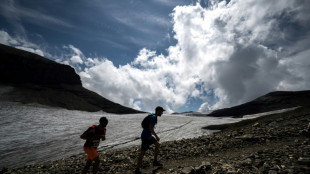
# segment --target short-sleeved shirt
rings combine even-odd
[[[106,132],[106,128],[105,128],[102,130],[100,130],[98,126],[94,125],[90,127],[87,131],[89,135],[90,138],[87,139],[84,145],[84,147],[93,147],[97,148],[99,146],[100,140],[101,138],[105,136]]]
[[[151,138],[152,136],[152,134],[149,129],[149,126],[145,127],[147,128],[144,128],[141,134],[141,139],[143,140],[147,140]],[[149,121],[148,125],[151,125],[155,127],[155,126],[157,123],[157,116],[154,114],[149,115],[150,117],[148,121]]]

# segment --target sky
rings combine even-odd
[[[70,1],[56,0],[50,1],[28,0],[3,0],[0,4],[0,43],[32,52],[58,62],[72,66],[80,77],[84,87],[93,91],[114,102],[136,109],[146,111],[153,111],[156,106],[161,105],[170,113],[174,112],[195,111],[205,112],[211,110],[235,106],[252,100],[273,91],[288,91],[309,90],[310,84],[310,17],[310,0],[283,0],[279,1],[261,0],[144,0],[98,0],[86,1],[80,0]]]

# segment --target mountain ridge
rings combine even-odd
[[[296,107],[301,106],[306,106],[310,105],[310,90],[305,90],[303,91],[279,91],[271,92],[267,94],[257,98],[249,102],[239,105],[233,107],[216,110],[207,115],[210,116],[221,117],[226,116],[241,117],[244,115],[248,115],[266,112],[284,109]]]
[[[123,114],[144,113],[144,112],[132,109],[113,102],[103,97],[98,94],[83,87],[79,76],[72,67],[52,61],[36,54],[4,45],[0,44],[0,88],[3,88],[0,94],[1,100],[25,103],[37,103],[54,107],[60,107],[72,110],[78,110],[94,112],[101,110],[108,113]],[[4,90],[5,87],[8,90]]]

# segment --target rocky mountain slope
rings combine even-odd
[[[79,76],[77,75],[72,67],[52,61],[38,55],[4,45],[0,44],[0,99],[3,101],[10,101],[26,103],[37,103],[50,106],[66,108],[72,110],[95,111],[103,110],[104,112],[121,114],[140,113],[141,112],[110,101],[101,96],[96,93],[86,89],[83,87]]]
[[[244,115],[254,114],[271,111],[290,108],[301,106],[305,106],[310,105],[310,90],[305,90],[307,91],[282,91],[272,92],[265,95],[247,103],[236,106],[230,108],[226,108],[213,111],[207,116],[218,116],[216,117],[224,116],[228,116],[241,117]]]

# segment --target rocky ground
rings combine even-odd
[[[185,173],[214,174],[237,173],[278,174],[310,173],[310,139],[305,131],[310,120],[310,107],[303,107],[286,113],[270,115],[242,122],[228,126],[222,131],[209,136],[203,136],[198,138],[167,142],[162,143],[160,155],[160,159],[165,166],[161,168],[151,166],[152,160],[152,150],[148,151],[143,164],[143,170],[147,173]],[[29,173],[80,173],[85,163],[85,155],[80,155],[56,161],[49,162],[13,169],[2,168],[0,173],[18,173],[22,174]],[[139,152],[139,147],[132,147],[126,149],[103,152],[99,153],[102,161],[99,173],[134,173],[135,161]]]

